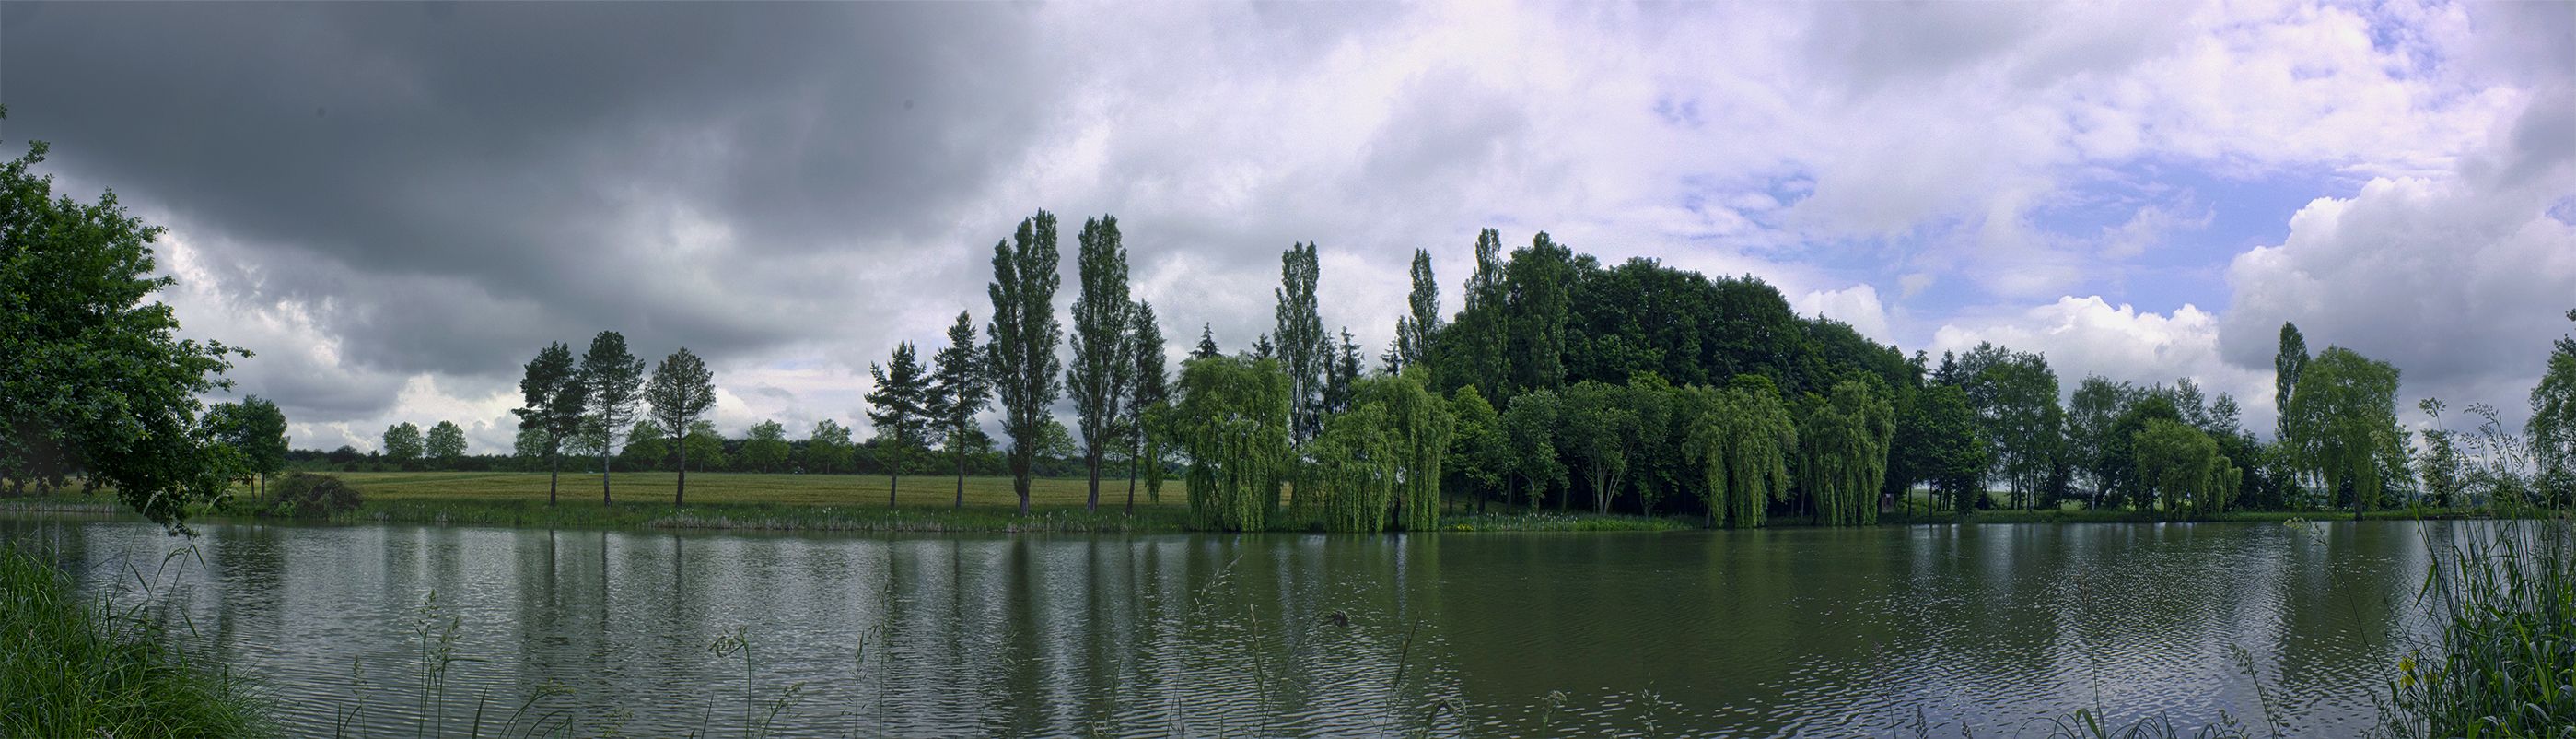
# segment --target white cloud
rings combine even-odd
[[[2059,377],[2062,394],[2071,395],[2080,380],[2089,375],[2142,384],[2169,383],[2186,376],[2212,394],[2224,392],[2237,396],[2248,428],[2269,428],[2273,414],[2269,363],[2258,371],[2227,362],[2219,353],[2219,317],[2188,304],[2168,314],[2139,311],[2127,304],[2113,306],[2098,296],[2068,297],[2018,313],[1944,325],[1935,332],[1930,352],[1963,352],[1981,342],[1991,342],[2020,351],[2042,351]]]

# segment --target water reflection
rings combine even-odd
[[[1611,733],[1848,736],[1916,725],[2007,735],[2081,707],[2196,722],[2277,715],[2301,733],[2351,734],[2367,726],[2393,661],[2425,631],[2407,605],[2426,551],[2473,524],[2339,523],[2306,528],[2244,524],[1969,526],[1611,535],[996,537],[816,537],[412,527],[211,526],[156,607],[191,620],[241,670],[270,681],[300,736],[418,733],[426,715],[443,714],[459,736],[476,710],[498,717],[551,685],[570,690],[540,703],[590,734],[734,733],[784,700],[777,735],[1265,735]],[[0,519],[0,537],[50,543],[91,589],[109,589],[154,569],[173,542],[148,526],[94,520]],[[444,701],[420,699],[421,625],[454,618],[460,635]],[[709,643],[739,629],[750,650],[720,656]]]

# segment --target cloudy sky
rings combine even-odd
[[[2150,382],[2189,376],[2243,400],[2250,426],[2270,428],[2273,337],[2281,321],[2403,367],[2406,396],[2499,404],[2516,419],[2576,296],[2576,3],[2310,5],[2300,4],[1360,5],[648,4],[0,4],[0,148],[50,140],[58,184],[86,198],[111,187],[135,213],[170,229],[160,251],[186,331],[256,350],[230,376],[288,410],[297,446],[370,448],[391,421],[459,421],[478,453],[508,450],[519,367],[545,344],[617,329],[647,358],[687,345],[717,368],[719,424],[733,434],[761,418],[860,424],[867,366],[904,340],[933,344],[960,309],[984,318],[991,246],[1034,210],[1121,218],[1140,297],[1155,302],[1178,351],[1207,323],[1230,350],[1268,328],[1278,252],[1296,240],[1321,242],[1324,319],[1382,347],[1401,306],[1410,252],[1429,248],[1453,311],[1476,229],[1495,226],[1515,245],[1540,230],[1610,263],[1638,255],[1715,274],[1757,274],[1806,311],[1833,316],[1907,349],[1959,350],[1985,339],[2047,353],[2069,388],[2085,373]]]

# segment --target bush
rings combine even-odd
[[[319,518],[356,510],[363,501],[357,489],[336,477],[294,471],[271,483],[271,490],[276,500],[264,515],[287,517]]]

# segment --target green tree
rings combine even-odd
[[[1501,428],[1499,415],[1473,384],[1458,389],[1450,404],[1455,421],[1446,463],[1446,469],[1454,470],[1467,492],[1475,497],[1481,510],[1482,502],[1490,492],[1502,489],[1513,472],[1510,445]]]
[[[1158,416],[1168,401],[1169,380],[1165,341],[1151,303],[1140,302],[1135,306],[1129,344],[1132,354],[1131,396],[1128,401],[1125,426],[1129,431],[1129,478],[1126,509],[1133,513],[1138,469],[1143,468],[1148,497],[1157,503],[1164,478],[1165,438],[1153,432]]]
[[[1314,469],[1299,481],[1316,489],[1311,492],[1300,491],[1298,496],[1319,501],[1324,525],[1328,531],[1375,532],[1385,529],[1402,473],[1400,463],[1403,456],[1385,406],[1372,403],[1327,416],[1324,427],[1310,446]]]
[[[1321,398],[1320,412],[1333,413],[1349,409],[1354,401],[1357,386],[1363,371],[1360,348],[1346,327],[1340,331],[1340,341],[1336,350],[1328,353],[1325,376]]]
[[[1428,531],[1437,527],[1441,503],[1441,482],[1444,478],[1445,463],[1458,424],[1447,403],[1429,389],[1429,368],[1417,365],[1400,374],[1363,380],[1356,391],[1357,405],[1382,409],[1395,475],[1395,500],[1402,524],[1409,531]]]
[[[817,422],[810,432],[800,462],[803,469],[810,474],[827,474],[840,472],[849,468],[853,455],[853,446],[849,429],[830,419],[824,419]]]
[[[949,345],[933,355],[933,379],[926,405],[954,462],[956,479],[954,508],[962,508],[968,457],[973,438],[981,433],[975,416],[989,406],[991,386],[987,378],[970,315],[962,311],[948,332]]]
[[[265,501],[264,487],[266,478],[284,469],[289,444],[286,419],[277,404],[252,394],[239,403],[220,403],[209,409],[205,420],[219,441],[237,450],[242,464],[242,473],[257,478],[258,496]]]
[[[1636,421],[1634,444],[1628,461],[1641,515],[1653,516],[1658,502],[1681,491],[1678,462],[1687,459],[1683,446],[1687,440],[1685,427],[1675,411],[1680,404],[1676,388],[1655,372],[1639,372],[1630,377],[1623,396]]]
[[[2106,454],[2112,446],[2110,435],[2121,414],[2137,391],[2130,383],[2113,381],[2098,375],[2089,375],[2081,380],[2068,405],[2066,434],[2069,462],[2086,480],[2093,491],[2093,505],[2098,508],[2114,486],[2114,477],[2122,466],[2113,464]]]
[[[513,454],[516,462],[515,467],[522,471],[540,471],[545,469],[552,452],[557,448],[556,440],[547,435],[543,429],[521,425],[514,438]]]
[[[632,469],[652,469],[665,462],[673,452],[673,444],[668,430],[656,421],[647,418],[634,423],[626,434],[626,443],[619,455]]]
[[[630,426],[636,417],[644,378],[645,363],[630,352],[622,335],[614,331],[603,331],[596,335],[582,358],[580,372],[582,386],[588,389],[587,432],[598,436],[596,448],[602,463],[603,506],[610,503],[611,452],[616,446],[619,434]]]
[[[1288,382],[1275,361],[1220,356],[1185,362],[1179,383],[1180,399],[1171,412],[1173,435],[1190,463],[1187,484],[1192,521],[1202,529],[1242,531],[1261,530],[1277,505],[1280,484],[1292,464],[1287,423],[1290,413]]]
[[[1080,290],[1072,307],[1073,331],[1070,338],[1073,358],[1064,383],[1074,402],[1088,484],[1087,510],[1097,511],[1104,455],[1125,439],[1123,406],[1132,390],[1135,351],[1131,348],[1134,304],[1130,299],[1128,261],[1114,216],[1087,220],[1078,240]]]
[[[409,469],[417,466],[424,452],[425,445],[421,430],[412,422],[402,422],[388,427],[381,436],[383,457],[400,468]]]
[[[1548,390],[1533,390],[1514,395],[1500,418],[1500,424],[1512,456],[1512,472],[1523,481],[1527,504],[1535,512],[1549,491],[1568,484],[1569,471],[1559,458],[1558,434],[1561,426],[1561,402],[1556,392]]]
[[[526,365],[521,385],[524,405],[512,412],[519,417],[523,439],[530,431],[536,434],[535,440],[543,444],[541,455],[550,467],[548,506],[557,502],[563,448],[579,434],[589,404],[589,390],[567,345],[555,341]]]
[[[696,420],[689,424],[688,431],[683,440],[683,454],[680,460],[684,470],[692,460],[696,463],[699,471],[713,471],[726,469],[730,466],[724,452],[724,439],[710,420]]]
[[[1505,271],[1508,285],[1507,315],[1510,376],[1516,388],[1553,389],[1563,386],[1565,379],[1565,357],[1574,259],[1570,249],[1557,244],[1544,231],[1535,236],[1530,247],[1514,251]]]
[[[2140,484],[2158,503],[2157,507],[2168,515],[2177,515],[2189,508],[2202,507],[2202,501],[2209,495],[2214,467],[2220,459],[2215,442],[2197,428],[2180,422],[2157,419],[2149,421],[2133,438],[2134,467]]]
[[[659,363],[643,396],[651,409],[650,416],[663,428],[677,431],[694,429],[699,418],[713,407],[716,398],[711,372],[701,359],[685,348],[680,348]],[[672,453],[678,454],[674,506],[684,506],[688,456],[691,450],[690,443],[670,444]]]
[[[1830,395],[1814,399],[1796,435],[1800,446],[1799,485],[1814,502],[1819,523],[1830,525],[1875,524],[1878,510],[1878,495],[1883,485],[1888,449],[1894,433],[1894,414],[1885,389],[1872,382],[1846,380],[1835,385]]]
[[[1416,249],[1410,267],[1411,290],[1408,296],[1409,313],[1399,318],[1396,334],[1395,358],[1396,369],[1415,367],[1434,368],[1433,339],[1443,328],[1439,310],[1438,287],[1433,273],[1431,259],[1427,250]]]
[[[1221,355],[1221,350],[1213,338],[1211,325],[1203,323],[1202,337],[1197,345],[1193,350],[1190,359],[1203,359]]]
[[[1792,480],[1787,461],[1800,449],[1799,429],[1772,380],[1760,374],[1737,375],[1724,389],[1695,387],[1688,390],[1707,399],[1693,404],[1700,409],[1688,439],[1691,456],[1700,461],[1705,484],[1701,491],[1712,527],[1722,522],[1733,528],[1761,528],[1771,502],[1786,499]]]
[[[426,433],[425,452],[428,459],[432,460],[436,468],[444,470],[455,470],[459,468],[468,446],[462,428],[451,421],[441,420]]]
[[[1475,266],[1463,289],[1464,309],[1436,340],[1444,347],[1443,357],[1451,366],[1439,374],[1441,379],[1482,388],[1498,402],[1508,398],[1508,327],[1504,310],[1509,302],[1499,232],[1491,228],[1481,230],[1474,248]]]
[[[887,366],[870,365],[870,372],[875,387],[863,397],[873,407],[867,414],[880,439],[879,452],[889,477],[888,508],[896,507],[900,472],[903,465],[923,443],[929,424],[933,377],[917,360],[915,347],[909,342],[898,343]]]
[[[1954,511],[1963,513],[1973,511],[1977,500],[1984,495],[1983,475],[1990,462],[1989,449],[1963,391],[1957,385],[1928,384],[1917,394],[1914,424],[1900,426],[1900,444],[1916,451],[1922,461],[1921,469],[1937,500],[1950,502]]]
[[[2059,381],[2041,354],[2022,352],[1982,345],[1970,354],[1975,365],[1966,387],[1972,403],[1984,402],[1978,407],[1986,437],[1993,443],[1997,470],[2005,478],[2014,508],[2035,507],[2045,480],[2054,467],[2063,435],[2064,411],[2059,402]]]
[[[2418,408],[2426,415],[2426,429],[2422,437],[2424,441],[2416,459],[2424,494],[2436,507],[2451,508],[2458,503],[2467,484],[2467,461],[2462,451],[2457,432],[2442,427],[2442,415],[2447,405],[2437,398],[2426,398],[2418,402]]]
[[[1607,513],[1610,502],[1622,485],[1629,468],[1629,456],[1637,442],[1638,416],[1623,387],[1588,380],[1568,386],[1562,394],[1560,430],[1564,452],[1584,463],[1596,513]]]
[[[1021,513],[1028,513],[1032,466],[1051,416],[1049,410],[1060,392],[1059,373],[1063,366],[1054,349],[1062,340],[1062,329],[1054,314],[1053,298],[1060,284],[1056,221],[1052,214],[1042,211],[1022,221],[1013,240],[995,244],[994,279],[987,287],[994,314],[987,328],[986,373],[1004,415],[1004,431],[1013,441],[1008,458]]]
[[[2532,416],[2524,426],[2531,457],[2538,471],[2538,482],[2547,499],[2562,505],[2576,496],[2576,336],[2563,336],[2555,342],[2542,379],[2528,394]],[[2566,313],[2570,321],[2576,321],[2576,309]]]
[[[1276,353],[1290,386],[1292,442],[1300,446],[1319,432],[1323,413],[1323,383],[1332,352],[1318,313],[1316,293],[1319,275],[1318,246],[1300,241],[1282,254],[1282,286],[1275,291]]]
[[[53,178],[31,172],[49,150],[44,142],[31,142],[25,155],[0,165],[0,476],[18,485],[61,486],[75,473],[85,476],[85,485],[105,485],[139,513],[175,531],[185,531],[185,514],[193,504],[219,502],[242,472],[241,452],[216,440],[201,420],[201,395],[231,386],[222,376],[232,356],[249,356],[222,343],[178,339],[178,320],[169,305],[144,300],[176,280],[156,274],[151,245],[164,231],[126,214],[111,190],[90,204],[52,193]]]
[[[2290,420],[2288,412],[2295,389],[2310,358],[2303,335],[2293,323],[2285,321],[2280,329],[2275,360],[2276,375],[2275,379],[2276,439],[2287,440],[2294,436],[2289,426]]]
[[[2395,418],[2395,396],[2399,383],[2399,369],[2340,347],[2330,346],[2303,366],[2286,411],[2291,438],[2302,469],[2319,477],[2330,494],[2350,488],[2355,521],[2373,506],[2386,484],[2384,461],[2400,453],[2401,432]]]
[[[765,420],[750,427],[740,453],[743,467],[760,472],[777,472],[787,461],[792,447],[786,439],[783,425],[774,420]]]

